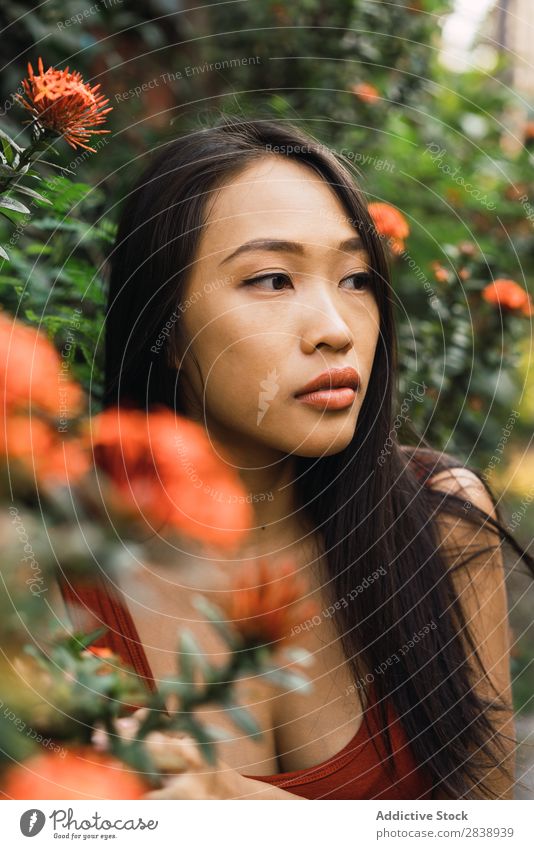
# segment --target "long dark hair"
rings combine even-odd
[[[473,687],[483,668],[455,591],[451,572],[466,567],[472,556],[452,564],[441,548],[435,518],[444,512],[495,532],[495,544],[475,553],[485,553],[506,540],[534,572],[534,562],[504,526],[502,514],[491,490],[473,468],[494,501],[496,520],[474,506],[466,512],[463,497],[422,485],[427,479],[448,466],[469,467],[453,456],[435,451],[414,433],[424,450],[398,444],[393,423],[397,393],[397,349],[387,257],[350,163],[292,124],[271,120],[244,120],[223,116],[212,126],[163,143],[125,201],[110,262],[111,268],[106,330],[105,406],[120,404],[146,408],[161,403],[181,414],[184,410],[175,363],[180,349],[180,298],[206,218],[207,203],[214,191],[251,163],[267,155],[283,155],[308,166],[323,177],[343,204],[369,255],[380,318],[379,339],[369,383],[352,442],[338,454],[316,458],[296,457],[296,485],[301,510],[310,518],[324,548],[328,572],[325,588],[333,600],[352,598],[349,605],[338,605],[335,623],[357,687],[369,677],[369,670],[389,669],[374,678],[388,769],[394,774],[391,740],[386,717],[386,701],[394,706],[417,762],[431,774],[435,789],[455,799],[495,795],[481,777],[490,766],[504,770],[504,735],[496,735],[493,717],[512,706],[484,697]],[[352,592],[379,565],[384,566],[382,577],[357,594]],[[390,657],[408,643],[414,646],[391,664]],[[412,640],[424,628],[424,640]]]

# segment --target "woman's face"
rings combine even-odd
[[[180,365],[181,387],[186,389],[187,413],[204,422],[212,438],[268,456],[277,456],[280,452],[317,457],[341,451],[352,439],[368,384],[379,332],[379,311],[369,278],[365,278],[369,257],[354,241],[357,234],[337,196],[320,176],[305,166],[276,155],[268,155],[248,167],[215,194],[179,308],[188,345]],[[361,378],[358,390],[334,390],[328,397],[346,406],[312,405],[294,397],[308,382],[326,370],[352,366]],[[287,244],[249,244],[258,241]],[[204,393],[199,368],[205,385]]]

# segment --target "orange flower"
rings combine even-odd
[[[373,103],[380,99],[380,94],[374,85],[364,82],[359,83],[351,86],[351,92],[362,101],[368,103]]]
[[[517,184],[511,184],[506,187],[503,192],[504,197],[510,200],[514,201],[518,201],[523,195],[528,194],[528,188],[527,184],[523,183],[519,183]]]
[[[482,291],[482,296],[489,304],[498,305],[503,309],[513,311],[520,311],[527,316],[534,314],[534,306],[532,302],[530,294],[517,283],[511,279],[499,278],[486,286]]]
[[[102,675],[106,674],[112,670],[114,665],[116,666],[120,661],[117,655],[111,649],[107,647],[90,646],[81,652],[81,656],[87,658],[93,657],[100,658],[102,662],[97,669],[97,674]]]
[[[439,282],[447,282],[449,278],[449,274],[446,268],[438,261],[435,261],[431,263],[435,279]]]
[[[445,192],[446,197],[449,202],[454,206],[460,205],[462,201],[462,191],[458,188],[452,187],[448,187]]]
[[[3,311],[0,311],[0,391],[2,395],[1,403],[6,405],[8,410],[33,406],[58,418],[68,418],[79,413],[82,407],[83,393],[79,385],[68,379],[66,371],[62,367],[60,357],[48,339],[31,327],[25,325]]]
[[[46,423],[35,416],[31,419],[23,414],[8,415],[4,422],[0,434],[0,455],[6,457],[9,462],[18,461],[24,465],[28,471],[33,472],[38,480],[45,484],[59,484],[72,485],[90,469],[89,457],[83,446],[76,440],[61,440],[56,432]]]
[[[483,399],[479,396],[474,395],[468,399],[468,406],[473,410],[477,412],[482,411],[484,404]]]
[[[42,752],[8,769],[3,782],[3,791],[5,798],[18,800],[107,799],[141,799],[150,788],[139,775],[113,756],[88,746],[78,746],[67,750]]]
[[[459,244],[459,251],[466,256],[473,256],[476,254],[477,250],[476,246],[471,242],[467,241],[463,241],[463,242]]]
[[[410,231],[408,222],[402,213],[397,209],[389,204],[380,202],[373,202],[368,205],[368,210],[372,218],[377,231],[382,236],[386,237],[394,253],[399,254],[403,252],[405,247],[404,239],[408,237]]]
[[[277,3],[271,7],[271,11],[275,17],[278,22],[285,24],[289,24],[291,19],[289,13],[282,3]]]
[[[116,491],[116,508],[136,517],[144,516],[149,523],[167,524],[191,537],[220,547],[233,549],[248,531],[252,521],[252,511],[236,472],[220,459],[201,425],[179,416],[162,406],[157,406],[148,413],[135,409],[112,407],[97,415],[89,424],[96,465],[109,475]]]
[[[79,147],[95,152],[94,148],[89,147],[85,142],[91,134],[109,133],[111,130],[98,130],[93,128],[105,121],[104,116],[114,107],[102,108],[110,101],[97,91],[101,84],[91,86],[83,82],[80,72],[69,72],[68,67],[62,71],[49,67],[45,73],[41,56],[38,61],[39,74],[35,75],[31,63],[28,63],[28,78],[22,81],[27,100],[21,95],[15,95],[20,103],[33,114],[42,126],[64,137],[68,144],[75,149]]]
[[[232,584],[232,590],[220,605],[247,645],[270,643],[278,640],[285,641],[291,636],[291,630],[297,623],[314,616],[319,610],[315,603],[304,598],[308,588],[306,582],[299,577],[295,565],[289,561],[270,563],[262,556],[256,561],[241,568]]]
[[[82,651],[81,655],[94,655],[101,658],[107,659],[112,658],[116,656],[114,652],[110,649],[106,647],[89,646],[86,650]]]

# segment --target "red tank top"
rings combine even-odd
[[[362,722],[354,736],[338,753],[313,767],[267,775],[248,775],[244,776],[272,784],[308,799],[420,799],[431,798],[432,780],[428,772],[416,763],[400,722],[389,702],[387,706],[387,720],[393,752],[394,776],[384,767],[387,755],[378,720],[375,687],[370,685],[367,704]],[[150,690],[155,691],[157,686],[133,620],[118,591],[98,575],[90,584],[78,582],[74,585],[61,578],[59,584],[64,600],[70,610],[75,627],[87,629],[87,611],[94,617],[95,627],[107,626],[109,631],[90,645],[97,647],[109,647],[143,679]],[[429,471],[426,466],[417,467],[413,465],[420,477]],[[126,706],[135,710],[135,705]]]

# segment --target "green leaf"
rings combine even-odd
[[[53,253],[53,249],[52,245],[47,245],[43,244],[36,242],[38,243],[32,243],[25,246],[25,252],[27,256],[33,256],[37,255],[38,257],[49,255]]]
[[[228,741],[234,739],[234,735],[228,731],[217,726],[210,724],[204,723],[204,728],[206,732],[213,740]]]
[[[237,704],[225,703],[225,710],[235,724],[251,737],[263,737],[263,731],[261,730],[252,714],[245,708]]]
[[[18,145],[6,132],[0,129],[0,139],[2,143],[7,142],[12,149],[20,153],[24,149]]]
[[[193,598],[193,605],[208,619],[230,647],[234,648],[237,643],[236,636],[230,627],[223,621],[225,617],[223,611],[211,603],[203,596],[198,595]]]
[[[290,661],[298,663],[304,666],[309,666],[314,662],[313,654],[307,650],[301,647],[286,648],[284,654]]]
[[[50,670],[50,664],[44,651],[36,648],[34,645],[28,644],[23,645],[23,651],[34,658],[42,669],[48,671]]]
[[[78,244],[80,245],[83,241],[87,241],[92,238],[93,232],[91,225],[85,222],[67,218],[62,219],[46,216],[41,219],[36,220],[32,222],[32,228],[39,230],[52,230],[54,233],[60,231],[70,233],[74,233],[78,235]]]
[[[9,256],[3,247],[0,244],[0,256],[5,259],[9,261]]]
[[[58,165],[57,163],[53,163],[46,161],[42,159],[39,159],[39,163],[45,164],[46,165],[57,169],[63,172],[68,173],[73,175],[76,173],[64,166]]]
[[[83,632],[77,632],[69,639],[69,645],[76,649],[80,648],[85,649],[92,643],[100,637],[104,635],[109,629],[106,627],[102,627],[88,634],[84,634]]]
[[[25,314],[26,318],[33,322],[39,323],[40,319],[38,315],[36,314],[34,310],[30,309],[26,309]]]
[[[178,695],[181,698],[186,698],[192,696],[195,689],[190,683],[183,681],[180,677],[176,676],[175,677],[171,677],[159,682],[158,689],[159,693],[163,696],[174,694]]]
[[[26,214],[31,214],[30,209],[20,202],[10,197],[4,196],[0,196],[0,207],[14,211]]]
[[[313,684],[303,677],[291,672],[276,668],[272,668],[260,673],[262,677],[266,678],[274,684],[288,690],[298,689],[302,692],[310,692]]]
[[[2,148],[5,160],[9,165],[13,163],[15,153],[7,140],[1,137],[0,141]]]
[[[19,192],[32,197],[44,203],[48,204],[53,205],[51,200],[45,197],[41,194],[25,186],[22,186],[17,184],[17,185],[11,187],[11,190],[14,191]]]
[[[179,655],[179,661],[181,677],[188,683],[194,683],[195,661],[196,651],[195,642],[193,637],[188,630],[184,630],[179,634],[177,650]]]
[[[48,197],[52,198],[55,210],[58,215],[63,214],[68,212],[83,201],[88,200],[91,202],[98,197],[98,192],[88,184],[80,182],[74,182],[62,175],[58,175],[53,178],[45,179],[42,187]]]
[[[214,739],[207,728],[201,723],[197,721],[195,717],[189,716],[187,721],[184,726],[189,733],[196,739],[199,752],[206,761],[211,764],[215,764],[217,759],[217,754]]]
[[[11,218],[9,214],[5,212],[0,209],[0,215],[2,215],[4,217],[12,224],[16,223],[13,218]]]
[[[5,163],[0,163],[0,177],[5,177],[12,178],[19,173],[14,169],[8,165],[3,164]]]
[[[190,681],[194,681],[194,671],[196,667],[200,667],[204,674],[208,669],[209,665],[198,643],[190,630],[184,629],[179,633],[177,650],[179,654],[180,662],[180,668],[185,678]],[[190,675],[185,674],[186,669],[190,671]]]

